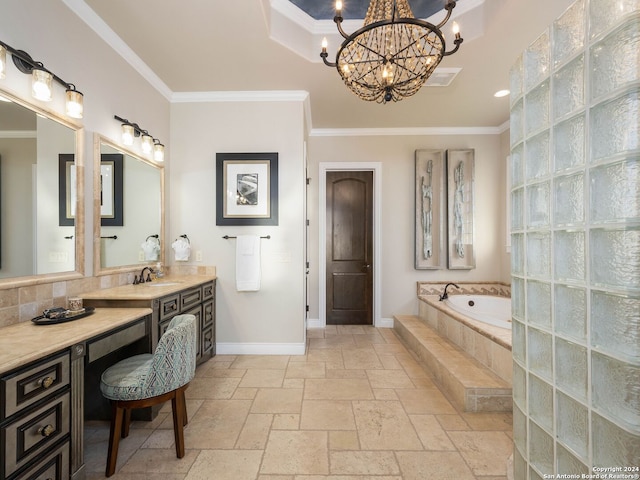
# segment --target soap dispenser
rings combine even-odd
[[[162,262],[157,262],[155,272],[156,278],[160,278],[164,276],[163,268],[162,266]]]

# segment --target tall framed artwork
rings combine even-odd
[[[445,178],[446,174],[445,157],[445,151],[436,149],[415,150],[415,269],[441,269],[446,267],[446,193]]]
[[[474,167],[475,153],[473,149],[465,149],[463,150],[447,150],[447,179],[448,239],[447,243],[448,259],[447,264],[449,269],[475,269],[474,232]]]

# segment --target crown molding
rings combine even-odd
[[[397,128],[369,128],[323,129],[315,128],[310,130],[310,136],[315,137],[343,137],[347,136],[351,137],[364,136],[432,136],[455,135],[497,135],[504,132],[503,125],[496,127],[419,127]],[[506,124],[508,130],[508,121]]]
[[[305,91],[297,91],[276,90],[272,91],[219,91],[197,92],[174,92],[170,98],[171,103],[223,102],[256,102],[260,101],[269,102],[300,101],[305,101],[309,98],[309,93]]]

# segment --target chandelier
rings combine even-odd
[[[415,94],[432,74],[444,56],[450,55],[456,52],[463,41],[456,23],[453,21],[454,48],[447,53],[445,39],[440,27],[447,23],[456,4],[456,0],[448,0],[444,8],[447,12],[443,21],[436,25],[414,17],[407,0],[371,0],[364,22],[364,26],[350,35],[346,34],[342,28],[342,1],[336,1],[336,13],[333,19],[339,32],[345,39],[337,53],[335,62],[328,62],[327,41],[323,38],[321,57],[326,65],[337,69],[347,87],[361,99],[381,103],[392,101],[398,101]]]

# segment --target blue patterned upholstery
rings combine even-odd
[[[188,383],[194,377],[196,360],[196,323],[194,314],[176,315],[171,321],[166,331],[160,339],[154,353],[138,355],[120,361],[103,372],[100,386],[103,396],[111,400],[127,401],[143,399],[158,396],[176,389]]]

